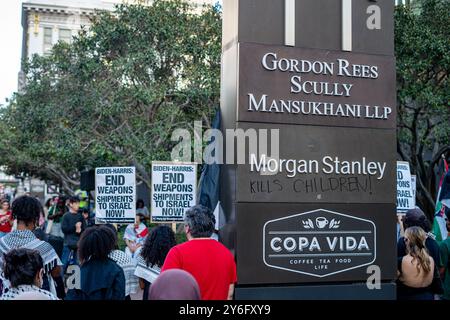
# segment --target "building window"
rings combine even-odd
[[[72,34],[70,29],[59,29],[59,40],[67,43],[71,43],[72,38]]]
[[[52,28],[50,27],[44,27],[43,42],[44,40],[43,49],[44,55],[49,54],[53,45],[52,38]]]

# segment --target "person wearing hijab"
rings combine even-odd
[[[180,269],[170,269],[160,274],[150,287],[148,300],[201,300],[200,290],[196,280],[190,273]]]
[[[10,209],[10,205],[9,201],[5,199],[1,201],[0,216],[0,238],[6,235],[10,232],[12,231],[13,221],[12,214]]]

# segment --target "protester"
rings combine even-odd
[[[144,215],[145,218],[149,218],[150,214],[148,209],[145,205],[144,201],[142,199],[138,199],[136,203],[136,214],[139,214],[137,213]]]
[[[109,258],[117,263],[123,270],[125,278],[125,294],[126,300],[131,300],[131,295],[137,293],[138,289],[138,279],[135,275],[135,271],[136,267],[130,257],[123,251],[119,250],[117,232],[116,228],[111,224],[104,225],[111,230],[111,234],[112,240],[114,244],[114,248],[109,255]]]
[[[40,213],[38,222],[33,232],[37,238],[43,241],[49,242],[49,235],[45,233],[46,222],[45,219],[45,213],[46,212],[42,211]]]
[[[69,210],[63,217],[61,224],[61,229],[64,234],[64,244],[62,256],[62,261],[64,265],[64,274],[71,261],[75,264],[78,264],[77,251],[78,245],[78,241],[82,232],[86,227],[85,221],[81,213],[79,213],[79,205],[80,201],[78,197],[74,196],[68,199]]]
[[[234,289],[234,284],[237,280],[236,273],[236,265],[233,256],[229,250],[219,242],[210,238],[214,230],[215,222],[215,218],[211,210],[201,205],[197,205],[186,211],[185,218],[185,231],[188,241],[174,247],[169,251],[162,269],[163,272],[169,269],[181,269],[186,271],[193,275],[199,286],[203,300],[223,300],[232,298]]]
[[[151,231],[149,235],[145,241],[140,254],[137,259],[137,265],[135,275],[139,277],[140,286],[143,291],[143,300],[147,300],[149,291],[150,284],[160,275],[160,269],[163,265],[169,250],[176,245],[175,235],[171,228],[164,225],[160,225]]]
[[[5,278],[9,281],[11,286],[7,293],[3,294],[1,298],[3,300],[16,300],[26,298],[26,294],[33,294],[33,299],[48,300],[59,300],[51,292],[41,289],[44,277],[44,266],[42,257],[38,251],[22,248],[18,249],[13,249],[4,255],[3,270]]]
[[[115,244],[111,237],[111,231],[108,227],[102,226],[93,226],[86,229],[81,236],[79,243],[78,254],[81,266],[81,271],[80,288],[69,289],[67,295],[66,300],[125,300],[125,278],[124,273],[121,267],[109,257],[110,253],[115,249]]]
[[[10,210],[10,204],[8,200],[3,200],[2,202],[1,200],[0,219],[0,238],[11,232],[13,223],[12,214]]]
[[[433,259],[436,265],[437,270],[439,270],[440,264],[440,258],[439,245],[435,239],[434,235],[431,231],[431,224],[428,220],[423,212],[420,208],[416,207],[416,208],[408,210],[402,221],[403,223],[403,227],[405,231],[411,227],[419,227],[426,233],[426,237],[425,244],[427,251]],[[398,241],[397,246],[398,258],[401,258],[407,254],[406,247],[405,238],[401,237]],[[434,274],[436,274],[439,279],[435,279],[434,284],[432,288],[436,297],[442,293],[442,289],[441,285],[436,285],[441,283],[439,271]]]
[[[51,210],[53,211],[56,203],[54,202],[57,197],[55,196],[56,197],[48,198],[46,201],[44,205],[44,212],[45,218],[47,221],[48,217],[48,216]]]
[[[64,234],[62,233],[60,220],[61,221],[63,215],[67,210],[65,205],[65,201],[63,197],[54,196],[49,204],[50,206],[46,215],[46,223],[44,231],[48,236],[44,238],[40,232],[38,233],[37,237],[44,241],[49,242],[55,250],[61,259],[64,245]]]
[[[441,266],[440,273],[443,280],[443,288],[444,292],[441,298],[445,300],[450,300],[450,238],[448,237],[440,243],[440,250]],[[449,213],[447,210],[444,220],[445,218],[447,232],[450,232],[450,222],[448,218]]]
[[[90,212],[88,208],[80,208],[79,211],[82,215],[85,223],[85,226],[88,227],[94,224],[91,219],[90,216]]]
[[[40,214],[39,222],[33,232],[37,239],[44,241],[50,244],[53,248],[59,257],[61,257],[62,251],[62,245],[63,239],[59,237],[56,237],[45,232],[46,228],[45,220],[43,210]],[[54,277],[53,278],[56,287],[56,291],[58,298],[63,299],[65,296],[64,280],[62,276],[63,275],[59,275]],[[24,299],[27,297],[16,297],[19,299]]]
[[[63,216],[67,211],[66,202],[66,198],[61,196],[62,197],[59,197],[55,200],[56,204],[57,205],[55,205],[49,209],[48,217],[47,218],[49,221],[47,232],[48,233],[56,237],[59,237],[64,238],[64,235],[61,229],[61,221]]]
[[[42,210],[40,202],[34,198],[29,196],[20,196],[12,204],[12,215],[17,221],[17,229],[8,234],[0,239],[0,263],[2,258],[1,255],[5,254],[14,249],[21,248],[25,248],[39,251],[42,258],[44,267],[44,283],[43,288],[51,292],[56,296],[56,290],[53,279],[59,277],[62,264],[58,256],[53,248],[49,243],[39,240],[33,233],[40,214]],[[2,281],[5,293],[9,288],[9,281]]]
[[[193,276],[184,270],[176,269],[172,269],[166,271],[160,275],[150,287],[148,298],[150,300],[201,300],[200,290],[197,282]]]
[[[75,194],[80,200],[80,207],[81,209],[88,208],[89,205],[88,192],[83,190],[76,190]]]
[[[398,273],[399,277],[397,283],[397,300],[434,300],[434,296],[435,290],[433,282],[441,281],[439,275],[435,266],[435,262],[426,249],[425,243],[427,236],[424,230],[419,227],[410,227],[405,230],[404,242],[405,240],[407,254],[403,257],[398,259]]]
[[[143,214],[137,213],[135,223],[128,225],[125,230],[124,237],[127,247],[125,251],[131,258],[135,264],[137,263],[136,259],[138,257],[143,244],[148,234],[148,229],[146,225],[142,222],[144,218]]]
[[[403,215],[399,214],[397,214],[396,222],[397,232],[397,242],[404,234],[403,217]]]
[[[28,291],[19,294],[10,300],[30,300],[34,301],[39,300],[54,300],[54,298],[56,298],[58,301],[59,299],[55,297],[53,296],[55,295],[49,296],[47,294],[36,291]]]

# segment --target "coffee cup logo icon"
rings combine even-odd
[[[324,217],[317,217],[316,220],[316,224],[319,229],[323,229],[324,228],[328,225],[329,221]]]

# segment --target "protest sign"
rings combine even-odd
[[[411,182],[413,198],[413,205],[415,208],[416,204],[416,175],[411,175]]]
[[[152,222],[182,222],[184,219],[184,214],[187,209],[196,204],[197,182],[197,168],[195,163],[159,162],[152,162],[152,186],[151,209]]]
[[[96,195],[95,199],[96,209],[96,223],[112,223],[127,224],[135,222],[136,208],[136,194],[135,167],[104,167],[95,169],[95,187]]]
[[[410,167],[408,162],[397,161],[397,213],[405,213],[409,209],[415,208],[415,204],[412,184],[411,180]]]

